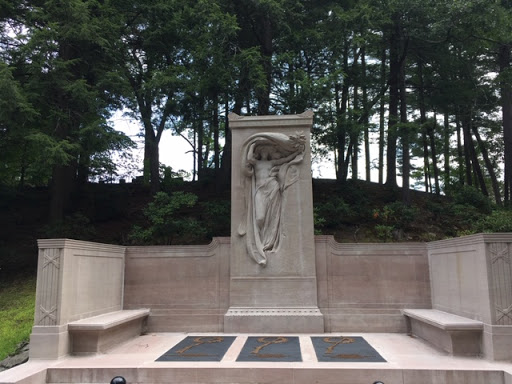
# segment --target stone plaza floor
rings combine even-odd
[[[404,334],[376,333],[303,335],[299,334],[282,335],[278,336],[299,338],[301,361],[289,362],[255,361],[236,361],[248,338],[254,336],[271,338],[277,335],[216,334],[200,333],[151,333],[136,338],[112,349],[106,354],[83,356],[71,356],[58,360],[32,360],[22,365],[0,373],[0,383],[108,383],[115,376],[124,376],[128,384],[135,383],[333,383],[373,384],[378,381],[385,384],[426,383],[432,384],[453,383],[512,384],[512,362],[493,362],[477,357],[453,357],[437,350],[421,340]],[[330,338],[362,336],[386,362],[362,362],[351,360],[330,362],[318,361],[311,336]],[[208,337],[219,335],[236,337],[220,361],[157,361],[163,354],[190,335]]]

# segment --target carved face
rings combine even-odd
[[[259,160],[270,160],[272,155],[275,151],[273,147],[264,145],[260,146],[255,149],[255,154]]]

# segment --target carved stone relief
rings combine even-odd
[[[42,285],[41,293],[36,314],[36,324],[39,325],[49,326],[56,325],[58,322],[57,316],[58,304],[58,288],[60,272],[60,266],[62,250],[60,249],[50,249],[42,249],[42,269],[40,272],[40,277]]]
[[[512,267],[510,251],[510,245],[507,243],[491,243],[489,246],[489,253],[491,268],[493,282],[492,283],[495,309],[495,324],[500,325],[512,325]]]
[[[287,189],[299,179],[299,169],[295,166],[303,161],[305,150],[305,136],[300,133],[288,136],[282,133],[266,133],[253,134],[246,140],[242,148],[242,180],[245,196],[244,213],[238,229],[238,235],[244,237],[249,255],[261,266],[266,266],[269,254],[278,252],[282,233],[283,218],[286,214],[283,202]]]

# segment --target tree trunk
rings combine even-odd
[[[225,142],[224,147],[222,153],[221,165],[221,169],[222,185],[225,187],[230,184],[231,176],[231,172],[232,150],[231,148],[232,144],[232,140],[231,131],[229,127],[229,121],[228,117],[229,113],[229,96],[227,93],[225,96],[225,126],[224,132]]]
[[[364,133],[364,138],[365,160],[365,178],[367,182],[371,181],[371,168],[370,149],[369,126],[369,112],[367,87],[366,64],[366,51],[365,46],[362,47],[361,60],[362,86],[362,99],[364,118],[363,117]]]
[[[357,181],[358,177],[358,166],[359,144],[359,133],[357,117],[358,115],[357,111],[359,110],[359,91],[358,80],[354,80],[353,95],[353,112],[351,118],[352,122],[350,136],[351,134],[351,142],[353,143],[351,164],[352,162],[352,179]],[[351,68],[355,69],[356,61]]]
[[[465,180],[468,186],[472,186],[473,184],[472,170],[471,161],[471,149],[470,151],[471,144],[470,127],[469,129],[470,121],[469,123],[470,118],[464,116],[462,120],[462,128],[464,143],[464,160]]]
[[[410,159],[409,130],[406,128],[402,128],[402,143],[403,155],[402,176],[403,180],[402,195],[403,204],[410,205],[411,200],[410,195]],[[400,85],[400,121],[403,125],[407,123],[407,113],[405,75],[405,60],[402,60],[400,67],[400,77],[399,81]]]
[[[22,190],[25,184],[26,171],[27,167],[27,158],[26,160],[27,152],[27,140],[23,140],[23,147],[20,162],[20,179],[18,185],[18,189]]]
[[[450,183],[450,132],[449,115],[447,111],[444,114],[444,187],[446,188]]]
[[[464,185],[464,175],[465,173],[464,156],[462,139],[461,130],[461,124],[458,114],[456,117],[457,146],[457,160],[458,166],[459,184]]]
[[[505,203],[509,203],[512,199],[512,87],[510,83],[503,79],[500,84],[501,90],[501,101],[503,126],[504,148],[504,197]],[[511,52],[512,44],[501,44],[499,52],[499,59],[500,73],[510,70]]]
[[[389,82],[390,86],[389,103],[388,131],[387,146],[387,161],[386,184],[393,187],[397,187],[396,174],[397,140],[397,131],[396,126],[398,122],[399,93],[400,87],[400,58],[401,54],[400,49],[400,32],[399,15],[395,13],[393,16],[393,26],[390,38],[390,63]]]
[[[204,164],[204,130],[203,121],[201,117],[201,111],[196,118],[196,127],[198,139],[197,158],[197,168],[198,180],[202,180],[204,176],[204,168],[203,170]]]
[[[477,128],[473,125],[472,129],[478,144],[480,151],[481,152],[487,169],[490,177],[494,195],[496,203],[501,206],[502,205],[501,198],[498,181],[497,180],[493,165],[489,158],[487,148],[485,144],[481,138]]]
[[[417,63],[419,84],[418,85],[418,100],[420,115],[421,132],[421,136],[423,147],[424,180],[425,192],[432,192],[431,188],[430,177],[429,153],[427,137],[426,116],[426,108],[424,94],[423,62],[420,58]]]
[[[218,96],[216,93],[213,98],[213,110],[212,123],[214,138],[213,136],[214,152],[214,165],[215,173],[217,177],[219,176],[220,162],[220,154],[219,131],[219,121],[218,106],[219,108],[218,101]]]
[[[74,167],[70,165],[55,165],[52,172],[51,191],[50,213],[49,218],[50,223],[57,223],[63,220],[66,212],[70,206],[71,193],[73,189],[74,181]]]
[[[337,179],[340,183],[346,181],[347,176],[345,155],[346,135],[346,116],[349,92],[349,83],[346,75],[349,70],[348,60],[349,50],[349,42],[345,40],[343,56],[343,70],[345,74],[341,88],[341,101],[336,105],[337,127],[337,150],[338,154],[337,163]],[[335,86],[336,98],[339,100],[338,96],[339,92],[339,85],[338,82]]]
[[[270,107],[270,96],[272,80],[272,62],[273,48],[272,39],[273,35],[272,26],[269,13],[265,13],[261,20],[262,24],[261,25],[263,29],[261,39],[261,50],[266,81],[265,88],[258,91],[258,115],[268,115]]]
[[[466,171],[466,176],[471,180],[471,167],[472,169],[477,183],[479,184],[481,192],[486,196],[488,196],[488,192],[478,159],[477,155],[471,135],[472,127],[472,123],[471,116],[469,114],[463,122],[464,142],[467,153],[471,158],[466,161],[466,165],[470,167],[470,169]]]
[[[432,166],[434,174],[435,192],[436,196],[440,194],[439,176],[439,172],[437,164],[437,154],[435,138],[435,128],[437,124],[437,119],[435,114],[434,116],[434,121],[432,125],[429,125],[428,134],[429,134],[431,151],[432,159]]]
[[[383,185],[384,175],[384,159],[385,137],[385,92],[383,92],[380,100],[379,111],[379,166],[378,164],[379,170],[378,183]],[[386,82],[386,46],[387,45],[383,44],[381,55],[380,77],[381,83],[381,89],[384,89]],[[385,37],[383,40],[385,41]]]

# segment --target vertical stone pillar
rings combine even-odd
[[[230,265],[230,307],[224,318],[224,332],[324,332],[323,317],[317,306],[317,286],[315,265],[314,230],[312,195],[310,136],[313,114],[309,111],[299,115],[246,117],[230,114],[229,119],[232,136],[231,256]]]
[[[123,309],[125,247],[66,239],[39,239],[38,243],[39,251],[34,325],[30,339],[30,359],[57,359],[71,353],[71,340],[68,330],[68,323],[85,318]]]

